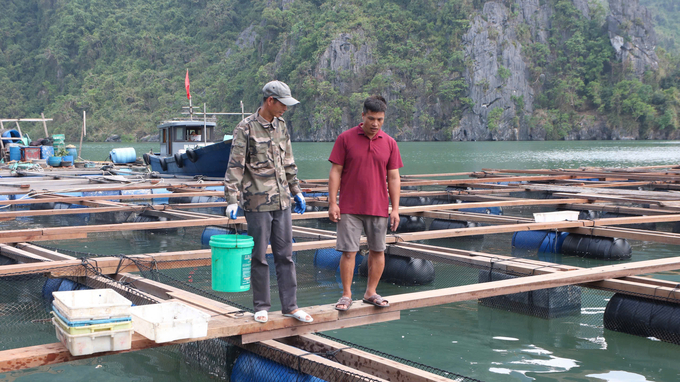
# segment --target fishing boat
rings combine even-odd
[[[163,122],[158,126],[160,139],[160,152],[143,154],[144,162],[155,172],[172,175],[216,177],[223,178],[228,164],[232,141],[232,136],[224,135],[221,139],[215,134],[216,122],[216,116],[240,116],[242,120],[251,113],[245,113],[242,100],[240,103],[241,113],[207,113],[206,104],[203,104],[203,112],[194,112],[190,90],[189,72],[187,68],[185,79],[185,87],[189,103],[188,110],[189,118]],[[193,115],[202,116],[202,120],[195,120]]]
[[[151,167],[151,170],[162,174],[192,176],[200,175],[208,177],[224,177],[228,163],[232,140],[232,136],[215,137],[216,121],[186,120],[179,120],[165,121],[158,126],[160,139],[160,153],[143,153],[144,162]]]

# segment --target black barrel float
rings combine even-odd
[[[605,328],[614,331],[645,337],[653,337],[666,342],[680,344],[680,304],[649,299],[617,293],[611,298],[606,307],[603,319]]]
[[[400,206],[408,207],[409,206],[419,206],[432,204],[430,198],[425,197],[421,197],[411,196],[409,197],[400,197],[399,202]]]
[[[480,299],[479,303],[484,306],[501,309],[537,317],[546,318],[552,318],[565,316],[575,314],[580,314],[581,310],[581,288],[573,285],[564,286],[544,289],[526,292],[516,293]],[[479,283],[518,278],[516,276],[490,270],[480,270],[478,277]]]
[[[418,232],[426,230],[426,225],[425,221],[423,217],[409,216],[400,216],[399,226],[397,228],[396,232]]]
[[[149,153],[145,153],[142,155],[143,161],[145,164],[146,165],[150,165],[150,155]]]
[[[11,258],[6,257],[4,256],[0,256],[0,266],[4,265],[17,264],[17,261]]]
[[[448,229],[465,228],[476,227],[479,225],[474,222],[469,222],[453,220],[435,219],[430,224],[429,230],[441,230]]]
[[[433,263],[429,260],[385,254],[385,265],[381,281],[390,282],[399,285],[404,285],[408,286],[415,285],[424,285],[432,283],[435,278],[435,271]],[[359,268],[359,274],[364,277],[368,276],[368,256],[366,256],[361,264]]]
[[[133,218],[133,222],[137,223],[138,222],[160,222],[167,221],[167,218],[144,214],[140,214]],[[142,231],[142,233],[146,232],[159,233],[165,233],[176,232],[178,228],[158,228],[154,229]]]
[[[607,260],[618,260],[631,258],[632,252],[632,248],[626,239],[579,235],[580,234],[569,234],[564,240],[562,244],[562,253],[568,255]]]

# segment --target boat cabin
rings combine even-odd
[[[165,122],[158,126],[160,137],[160,156],[171,156],[177,153],[184,153],[189,149],[194,149],[199,147],[203,147],[212,143],[216,124],[215,122],[206,122],[197,120],[193,121],[188,120],[186,121],[171,121]]]

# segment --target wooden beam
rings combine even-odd
[[[390,302],[390,307],[384,308],[376,308],[371,305],[361,304],[346,312],[352,315],[359,315],[364,314],[366,310],[380,309],[387,310],[398,310],[413,309],[462,301],[471,300],[569,285],[585,283],[635,275],[668,271],[680,269],[680,257],[660,259],[582,269],[549,274],[523,277],[505,280],[426,291],[386,297]]]
[[[581,269],[576,267],[550,263],[529,259],[448,248],[438,247],[423,244],[409,243],[401,243],[388,246],[386,253],[425,259],[440,262],[448,262],[456,264],[468,264],[472,266],[488,268],[515,274],[533,275],[560,272]],[[644,277],[631,276],[621,278],[581,284],[576,285],[590,288],[614,291],[664,301],[680,301],[680,290],[675,282]]]
[[[149,340],[138,334],[133,334],[132,343],[132,348],[126,351],[97,353],[83,356],[72,356],[66,347],[62,346],[61,342],[0,351],[0,373],[4,373],[19,370],[74,361],[88,358],[99,357],[133,351],[162,346],[166,344],[158,344],[153,341]],[[187,340],[177,342],[191,342]]]
[[[340,343],[313,334],[307,335],[294,336],[278,340],[278,341],[294,347],[299,348],[311,353],[332,353],[335,360],[343,365],[352,367],[364,372],[389,381],[398,382],[451,382],[452,379],[444,377],[376,355],[350,347],[344,344]]]
[[[21,263],[33,263],[37,262],[50,261],[46,258],[26,251],[4,244],[0,244],[0,255],[13,259]]]
[[[313,315],[315,322],[302,326],[297,326],[285,328],[263,331],[255,333],[245,334],[241,336],[241,342],[245,344],[264,341],[274,339],[283,338],[296,335],[306,334],[315,332],[333,330],[376,323],[396,320],[400,320],[400,311],[394,312],[368,314],[364,316],[354,317],[343,319],[336,321],[317,322],[316,315]]]

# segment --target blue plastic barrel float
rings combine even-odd
[[[338,251],[333,248],[319,248],[315,252],[313,263],[315,267],[328,270],[339,271],[339,266],[342,252]],[[355,257],[355,265],[354,274],[357,274],[360,266],[363,260],[364,256],[359,253],[357,253]]]
[[[110,155],[113,163],[119,164],[132,163],[136,161],[136,153],[134,148],[116,148],[110,151]]]
[[[291,368],[259,356],[248,352],[244,352],[239,356],[234,364],[229,381],[236,382],[266,381],[287,382],[327,382],[319,378],[299,372]]]
[[[532,250],[538,249],[538,252],[553,253],[562,253],[562,247],[564,240],[568,233],[564,232],[546,231],[539,230],[535,231],[525,231],[515,232],[512,239],[512,247],[517,249]]]
[[[70,147],[72,148],[66,148],[66,151],[69,153],[67,154],[71,156],[75,159],[76,158],[78,158],[77,149],[74,147]]]
[[[21,161],[21,147],[17,145],[13,145],[9,147],[10,159],[10,161]]]
[[[0,135],[4,138],[19,138],[22,136],[21,135],[18,130],[10,129],[8,130],[4,130]],[[14,143],[18,142],[18,140],[10,139],[3,139],[3,144],[7,144]]]
[[[214,226],[206,226],[203,231],[201,237],[201,244],[206,247],[208,247],[210,242],[210,238],[214,235],[221,235],[234,234],[235,230],[231,228],[218,227]]]

